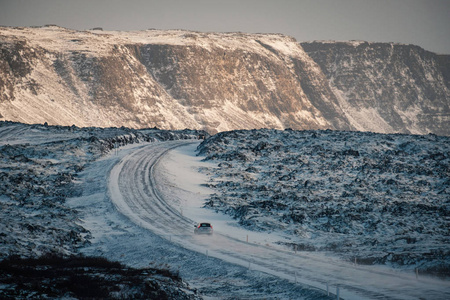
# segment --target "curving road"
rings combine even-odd
[[[117,209],[135,223],[161,236],[182,247],[256,270],[277,276],[283,279],[314,287],[325,291],[328,283],[330,287],[339,286],[340,296],[345,299],[450,299],[450,287],[448,282],[424,277],[417,278],[412,274],[406,274],[375,267],[357,266],[313,253],[301,252],[296,253],[273,247],[246,242],[216,231],[213,237],[194,236],[193,231],[193,225],[194,221],[187,218],[170,204],[171,199],[165,199],[154,176],[160,160],[167,152],[175,148],[193,143],[192,141],[172,141],[150,144],[140,148],[125,157],[111,170],[108,186],[110,197]]]

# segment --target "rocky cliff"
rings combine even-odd
[[[383,76],[372,78],[376,84],[365,86],[363,92],[355,91],[361,77],[359,73],[351,74],[352,70],[337,65],[346,76],[338,86],[335,75],[330,75],[329,60],[339,52],[314,43],[301,45],[291,38],[281,35],[231,33],[202,33],[177,30],[167,31],[151,30],[127,32],[92,30],[76,31],[54,26],[36,28],[18,28],[0,27],[0,120],[9,120],[27,123],[44,123],[64,125],[95,126],[159,127],[165,129],[203,129],[213,132],[236,129],[269,128],[364,130],[383,132],[400,132],[449,134],[448,104],[449,100],[448,77],[448,65],[428,79],[427,92],[435,97],[421,102],[398,106],[397,98],[391,98],[392,83]],[[394,68],[390,75],[403,89],[398,89],[399,94],[407,91],[409,98],[418,88]],[[430,52],[430,59],[421,61],[426,68],[434,70],[443,65]],[[376,114],[369,103],[379,103],[386,112]],[[370,56],[362,66],[372,70]],[[386,96],[381,100],[374,98],[378,92]],[[404,54],[398,53],[399,60],[404,59]],[[412,77],[418,69],[411,68]],[[363,117],[368,111],[373,115]]]
[[[304,49],[315,62],[319,64],[337,98],[346,117],[355,128],[362,131],[421,133],[430,132],[443,135],[450,135],[450,55],[438,55],[427,51],[417,46],[386,43],[355,42],[313,42],[301,44]]]

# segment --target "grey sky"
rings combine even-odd
[[[56,24],[64,27],[81,30],[96,27],[102,27],[106,30],[133,30],[154,28],[161,29],[178,29],[225,32],[238,31],[254,33],[282,33],[295,37],[298,41],[321,40],[359,40],[415,44],[437,53],[450,54],[450,0],[272,0],[229,0],[223,1],[205,0],[66,0],[0,0],[0,25],[9,26],[32,26],[50,24]]]

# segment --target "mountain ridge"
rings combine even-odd
[[[328,70],[323,61],[313,53],[304,50],[306,44],[298,43],[294,38],[279,34],[205,33],[181,30],[151,30],[126,32],[93,30],[79,31],[53,26],[35,28],[18,28],[0,27],[0,119],[28,123],[45,123],[63,125],[146,128],[179,129],[189,128],[206,130],[211,133],[236,129],[275,128],[353,130],[423,134],[432,133],[449,135],[448,105],[449,100],[448,65],[442,63],[438,79],[442,81],[438,86],[440,99],[420,107],[419,115],[426,109],[444,114],[442,118],[426,117],[422,123],[417,118],[403,119],[394,114],[395,118],[378,114],[373,120],[361,118],[361,112],[348,109],[349,105],[355,105],[358,99],[348,98],[341,88],[331,82]],[[448,62],[444,56],[440,61]]]
[[[372,116],[387,121],[387,132],[401,131],[405,128],[410,128],[410,133],[419,132],[425,129],[438,134],[448,135],[448,127],[450,123],[450,110],[449,106],[450,94],[450,83],[448,75],[448,68],[450,61],[450,55],[437,55],[418,46],[394,43],[382,43],[354,41],[355,42],[319,42],[301,43],[306,52],[319,64],[336,94],[344,97],[350,114],[360,119],[367,118],[369,109],[372,109]],[[356,126],[359,130],[364,131],[371,130],[362,122],[358,122]],[[370,62],[370,69],[366,66]]]

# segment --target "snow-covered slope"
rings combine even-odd
[[[291,37],[274,34],[204,33],[176,30],[165,31],[153,30],[127,32],[94,30],[76,31],[54,26],[40,28],[16,28],[0,27],[0,120],[9,120],[27,123],[45,123],[63,125],[146,128],[154,126],[165,129],[195,128],[215,132],[236,129],[271,128],[362,130],[382,132],[428,133],[449,134],[448,103],[448,66],[429,52],[424,60],[419,47],[408,47],[392,56],[366,56],[379,49],[369,44],[369,50],[357,48],[348,59],[358,61],[358,69],[347,68],[339,60],[329,68],[306,43],[308,53]],[[419,67],[398,68],[408,58],[416,59]],[[396,68],[378,69],[392,59]],[[399,101],[395,91],[411,102]],[[335,52],[326,53],[327,61],[334,58]],[[330,76],[329,69],[336,68],[337,75]],[[370,78],[372,85],[360,85]],[[348,74],[343,82],[339,72]],[[428,99],[423,96],[425,88]]]

